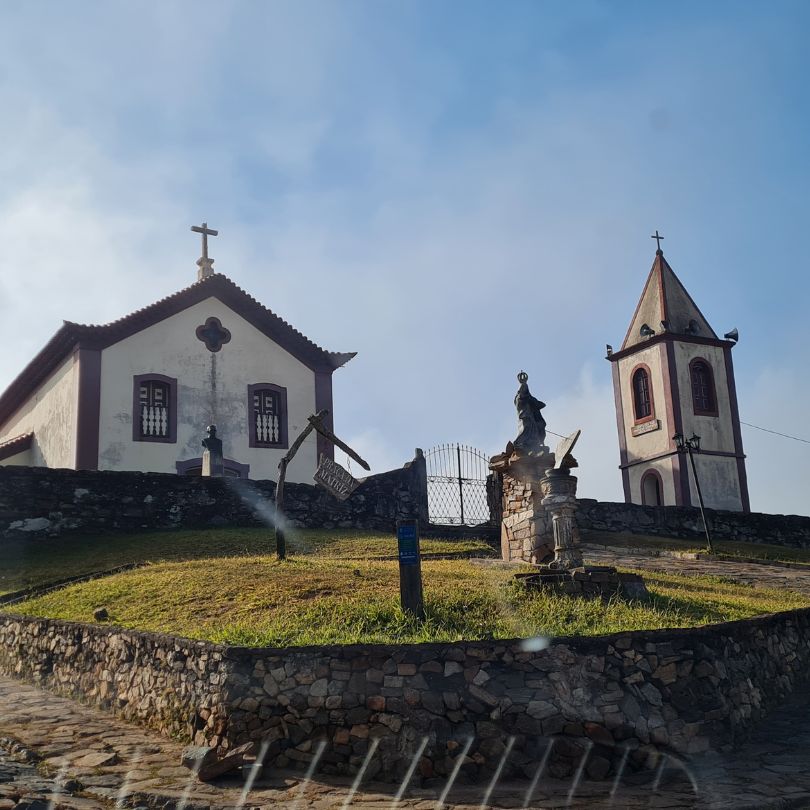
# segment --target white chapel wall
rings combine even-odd
[[[137,470],[176,473],[176,462],[200,457],[207,424],[216,423],[226,457],[250,466],[250,479],[277,479],[278,463],[287,450],[249,447],[247,385],[258,383],[272,383],[287,388],[288,436],[290,444],[307,424],[307,417],[315,411],[315,385],[313,372],[216,298],[209,298],[102,351],[99,470]],[[178,378],[177,443],[133,442],[133,376],[152,373]],[[288,469],[287,479],[294,482],[310,482],[317,466],[315,434],[309,436]],[[210,317],[217,317],[231,333],[231,340],[214,354],[195,335],[195,330]]]
[[[77,421],[77,366],[71,354],[26,401],[0,429],[0,442],[31,432],[35,433],[31,450],[13,457],[27,460],[4,460],[4,464],[9,465],[14,463],[57,468],[75,468]]]

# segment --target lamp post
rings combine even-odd
[[[677,433],[672,437],[675,442],[678,453],[686,453],[688,454],[698,496],[700,511],[707,543],[707,550],[710,554],[714,552],[712,541],[706,518],[703,498],[693,454],[700,452],[700,437],[693,433],[692,438],[686,439],[681,433]]]

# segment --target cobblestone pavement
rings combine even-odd
[[[96,710],[4,677],[0,677],[0,810],[59,810],[92,810],[113,805],[198,810],[239,807],[245,782],[236,775],[205,785],[189,778],[189,772],[179,765],[182,744],[162,738]],[[581,782],[574,791],[572,780],[539,779],[530,808],[628,808],[710,808],[718,810],[810,807],[810,722],[810,699],[801,696],[776,714],[751,742],[735,754],[712,754],[681,768],[668,761],[656,790],[652,783],[631,785],[622,780],[611,799],[612,782]],[[272,773],[257,780],[245,798],[245,807],[289,807],[298,810],[324,810],[331,807],[436,809],[446,783],[409,788],[397,803],[398,785],[362,784],[352,795],[352,780],[318,777],[306,782],[301,774]],[[488,785],[454,787],[445,799],[446,808],[522,808],[530,782],[498,783],[487,797]],[[8,751],[16,747],[18,756],[28,750],[37,767],[15,761]]]
[[[610,565],[626,568],[636,568],[663,571],[688,575],[697,574],[721,576],[754,586],[785,588],[810,595],[810,566],[788,567],[767,563],[724,560],[694,559],[663,555],[644,549],[630,549],[619,546],[603,545],[596,542],[584,542],[583,553],[587,564]]]

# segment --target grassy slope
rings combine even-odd
[[[294,557],[281,564],[272,557],[224,557],[219,559],[164,563],[71,587],[14,607],[14,611],[90,622],[95,607],[106,606],[114,624],[236,644],[285,646],[329,643],[423,641],[547,635],[590,635],[632,629],[699,625],[810,605],[810,599],[788,591],[754,588],[714,577],[693,577],[643,572],[653,598],[648,603],[628,603],[617,599],[608,604],[542,593],[529,593],[509,582],[514,569],[459,560],[427,561],[423,565],[428,620],[420,626],[402,615],[398,605],[398,568],[394,562],[352,561],[315,555]]]
[[[59,538],[52,540],[3,541],[1,549],[2,559],[0,566],[0,595],[32,586],[131,563],[274,554],[275,542],[271,529],[227,528],[198,531],[184,531]],[[314,553],[346,559],[378,557],[396,554],[396,542],[393,536],[384,536],[377,533],[300,530],[289,533],[287,541],[291,553]],[[422,540],[423,554],[474,553],[478,556],[491,556],[494,552],[485,542],[474,540],[447,541],[441,540]]]

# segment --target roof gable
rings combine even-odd
[[[0,426],[4,423],[24,402],[76,348],[103,349],[164,320],[210,297],[216,297],[270,339],[312,370],[331,373],[354,357],[357,353],[340,353],[330,352],[320,347],[251,296],[223,274],[215,273],[178,292],[106,325],[83,325],[66,321],[46,345],[0,396]]]
[[[643,343],[647,339],[639,332],[645,324],[657,333],[664,331],[675,334],[689,335],[717,340],[718,337],[664,257],[663,252],[658,250],[629,328],[622,344],[621,350]],[[662,327],[662,321],[666,322],[666,327]]]

